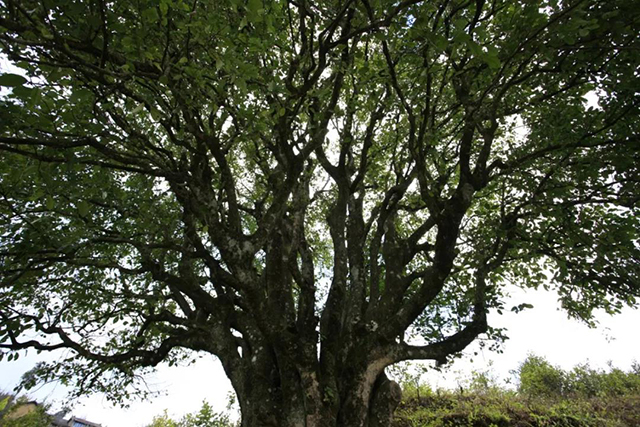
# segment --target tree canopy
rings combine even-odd
[[[0,11],[0,48],[12,67],[0,75],[0,276],[0,359],[26,349],[71,351],[57,362],[40,365],[24,378],[26,386],[56,378],[74,386],[78,394],[100,390],[115,399],[126,399],[143,371],[164,362],[174,364],[194,351],[217,355],[238,394],[244,425],[297,425],[304,416],[308,425],[360,425],[379,416],[372,412],[385,366],[408,359],[447,360],[481,335],[499,340],[503,333],[487,324],[487,312],[504,310],[505,286],[553,287],[570,315],[589,321],[595,308],[614,313],[640,295],[639,201],[640,197],[639,9],[631,0],[400,0],[190,0],[43,0],[2,0]]]

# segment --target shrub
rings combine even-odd
[[[554,397],[563,396],[567,385],[567,375],[561,368],[551,365],[545,358],[533,355],[529,355],[519,367],[517,371],[519,378],[519,383],[518,392],[529,397]]]

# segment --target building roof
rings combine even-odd
[[[68,427],[68,421],[63,419],[64,418],[57,417],[53,417],[52,420],[52,426],[57,427]]]
[[[77,417],[72,417],[67,425],[70,426],[75,427],[77,422],[78,423],[84,425],[82,426],[91,427],[102,427],[101,424],[94,423]]]

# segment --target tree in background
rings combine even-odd
[[[150,424],[145,427],[177,427],[177,422],[168,416],[167,410],[165,410],[162,415],[155,416]]]
[[[180,427],[227,427],[232,426],[228,416],[225,414],[216,413],[208,402],[204,401],[199,411],[195,413],[191,413],[184,416],[178,425]]]
[[[518,377],[518,392],[523,395],[537,397],[545,397],[549,398],[562,396],[567,393],[568,385],[568,374],[558,367],[551,365],[547,360],[542,357],[533,355],[529,355],[520,365],[517,371]]]
[[[232,425],[227,414],[216,413],[208,402],[204,401],[201,408],[198,412],[186,414],[178,422],[169,417],[166,410],[162,415],[154,417],[151,423],[146,427],[231,427]]]
[[[503,333],[487,324],[487,312],[503,310],[506,285],[554,287],[570,315],[589,321],[595,308],[614,313],[640,296],[639,201],[640,188],[639,9],[631,0],[435,0],[287,0],[1,1],[0,47],[17,70],[0,75],[5,94],[0,104],[0,350],[11,360],[23,349],[71,351],[57,362],[40,364],[23,379],[26,387],[56,378],[73,387],[77,396],[96,390],[122,402],[145,387],[138,380],[159,363],[175,364],[197,351],[218,357],[238,396],[244,426],[375,426],[386,425],[399,394],[396,386],[385,378],[384,367],[408,359],[445,361],[479,337],[500,341]]]
[[[18,397],[8,394],[0,393],[0,427],[51,427],[52,418],[47,413],[48,405],[37,405],[29,401],[24,397]],[[21,408],[28,410],[21,411]]]

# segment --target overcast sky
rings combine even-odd
[[[560,310],[554,295],[544,291],[516,291],[506,306],[507,308],[525,302],[532,303],[534,308],[518,314],[508,312],[501,316],[493,315],[488,319],[493,326],[503,326],[508,327],[510,339],[503,345],[504,354],[480,350],[476,343],[468,349],[467,354],[479,351],[472,364],[468,358],[457,360],[445,373],[431,372],[423,377],[434,387],[456,387],[475,370],[484,370],[491,364],[492,371],[503,380],[509,377],[511,371],[531,352],[545,357],[553,364],[569,369],[577,364],[589,361],[592,367],[606,368],[609,361],[619,368],[628,370],[634,360],[640,361],[640,342],[637,329],[640,325],[640,310],[625,309],[622,314],[612,317],[605,315],[598,316],[601,325],[596,329],[591,329],[579,322],[567,319],[566,314]],[[150,422],[154,415],[161,414],[165,408],[172,415],[178,417],[185,413],[196,411],[204,398],[217,410],[224,411],[231,388],[218,361],[209,356],[205,356],[191,366],[167,368],[162,366],[154,375],[147,377],[148,385],[153,389],[167,393],[147,402],[132,402],[130,409],[114,408],[99,394],[83,400],[74,407],[72,414],[101,424],[105,427],[141,427]],[[0,389],[9,390],[14,387],[21,375],[39,359],[34,353],[15,362],[0,362]],[[52,403],[54,411],[63,405],[65,392],[61,385],[49,385],[31,393],[32,397]]]

